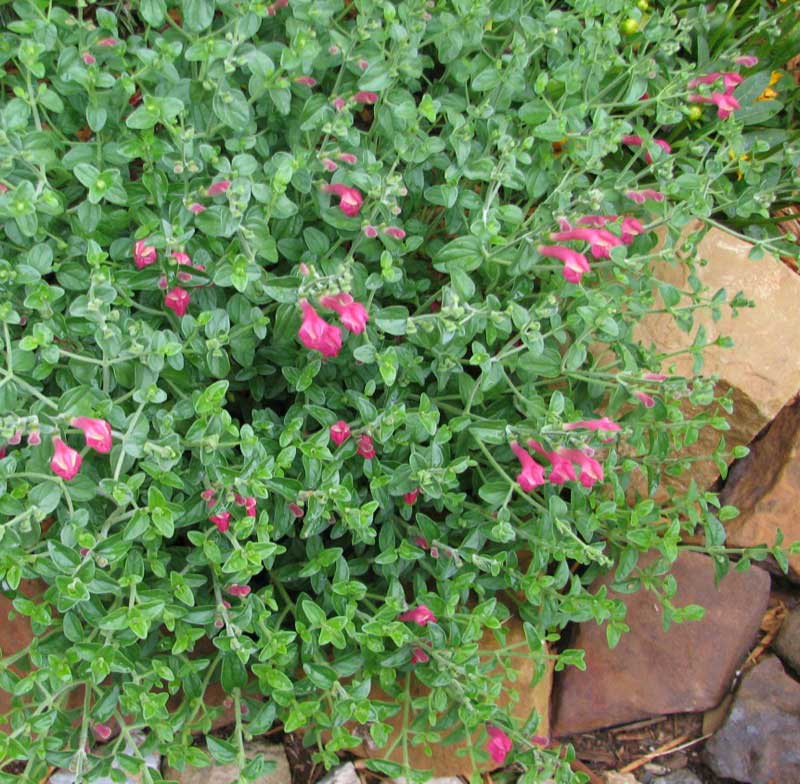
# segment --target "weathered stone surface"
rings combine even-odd
[[[772,646],[775,651],[781,658],[787,666],[791,667],[796,673],[800,674],[800,607],[796,607],[784,620],[779,633]]]
[[[216,765],[204,768],[196,768],[188,766],[182,771],[168,766],[164,772],[164,778],[177,781],[181,784],[229,784],[238,778],[238,767],[234,764],[229,765]],[[277,765],[273,771],[257,779],[253,784],[291,784],[291,774],[288,761],[282,745],[270,744],[261,739],[246,744],[246,754],[249,759],[259,754],[264,754],[267,760],[275,761]]]
[[[504,677],[504,694],[513,689],[519,693],[520,699],[513,709],[514,716],[526,719],[535,711],[541,719],[535,735],[546,738],[549,732],[549,707],[552,684],[552,665],[535,686],[531,686],[535,668],[533,657],[520,657],[514,659],[518,673],[514,682]],[[408,749],[410,767],[420,770],[431,770],[434,777],[445,778],[458,775],[469,776],[472,770],[469,756],[456,756],[457,751],[464,749],[464,741],[447,745],[439,745],[432,749],[432,757],[426,754],[421,745],[410,745]],[[525,639],[521,621],[515,616],[508,623],[507,646],[524,643]],[[353,750],[356,755],[368,757],[382,757],[384,752],[372,748],[365,743]],[[412,677],[411,690],[412,698],[428,694],[428,689],[416,679]],[[394,728],[388,744],[390,746],[403,722],[402,713],[387,720]],[[495,650],[499,647],[492,634],[487,632],[481,645],[484,650]],[[375,686],[370,697],[391,702],[392,698]],[[402,749],[398,746],[389,759],[402,763]],[[487,770],[497,769],[497,765],[489,761],[482,769]],[[480,736],[476,733],[472,740],[473,747],[477,747]],[[509,702],[505,695],[499,703],[502,707]],[[450,733],[442,733],[444,738]]]
[[[604,774],[605,784],[639,784],[638,779],[631,773],[620,773],[612,771]]]
[[[705,755],[709,766],[719,776],[750,784],[800,783],[800,685],[786,674],[778,658],[772,655],[763,659],[744,677],[735,697],[732,709],[724,725],[706,744]]]
[[[741,309],[735,318],[728,308],[723,309],[721,320],[714,322],[709,311],[696,311],[694,328],[690,334],[681,332],[669,314],[650,314],[637,328],[636,336],[646,345],[654,345],[659,352],[672,352],[690,347],[701,324],[711,342],[721,335],[732,337],[733,349],[711,346],[705,352],[704,376],[719,376],[718,392],[732,390],[735,408],[729,420],[731,429],[724,434],[728,448],[748,444],[800,390],[800,368],[793,343],[786,337],[800,332],[800,277],[770,254],[755,262],[748,258],[752,245],[718,229],[711,229],[699,245],[699,256],[709,263],[698,269],[698,277],[712,295],[723,287],[731,298],[740,289],[757,307]],[[693,478],[703,490],[715,482],[719,472],[712,460],[701,460],[693,464],[691,471],[668,481],[674,487],[685,488]],[[683,290],[687,289],[688,270],[685,265],[662,262],[655,266],[656,277]],[[720,433],[709,427],[700,432],[698,441],[685,451],[687,456],[709,456],[718,444]],[[668,359],[663,369],[674,366],[676,373],[692,375],[692,356],[682,355]]]
[[[352,762],[348,762],[333,769],[324,776],[317,784],[360,784],[360,780],[357,772]]]
[[[704,784],[698,776],[688,769],[683,770],[673,771],[665,776],[652,779],[650,784]]]
[[[715,586],[712,559],[699,553],[683,552],[671,570],[678,583],[678,592],[672,600],[676,606],[698,604],[706,608],[704,620],[671,626],[667,632],[663,630],[660,604],[645,590],[623,596],[609,590],[609,595],[622,599],[628,607],[626,622],[631,628],[614,650],[609,650],[604,628],[594,623],[581,623],[571,647],[586,649],[586,671],[568,668],[558,680],[553,735],[563,736],[669,713],[701,711],[715,706],[723,697],[756,635],[768,601],[770,580],[767,573],[755,566],[746,572],[731,572],[721,581],[719,589]],[[612,575],[607,575],[592,586],[592,592],[612,583]]]
[[[778,528],[784,533],[784,545],[800,540],[800,515],[796,512],[800,506],[800,401],[784,408],[772,423],[764,436],[751,445],[751,453],[734,467],[721,494],[722,502],[738,507],[741,515],[726,524],[727,544],[731,546],[744,547],[762,544],[775,545]],[[790,556],[790,577],[800,582],[800,555]]]

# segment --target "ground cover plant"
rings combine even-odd
[[[586,589],[595,576],[613,569],[620,587],[654,591],[669,623],[699,616],[700,608],[674,608],[669,565],[677,556],[682,532],[703,530],[721,575],[729,567],[722,522],[736,512],[694,487],[658,506],[649,495],[663,477],[692,467],[676,454],[705,427],[727,428],[711,379],[676,376],[669,361],[636,342],[633,328],[647,311],[668,310],[688,331],[696,308],[743,307],[747,293],[680,291],[653,278],[655,258],[691,265],[704,227],[723,224],[784,256],[797,247],[777,232],[769,211],[792,198],[800,156],[791,105],[797,89],[779,70],[798,41],[792,5],[748,0],[731,5],[651,0],[410,0],[401,3],[328,0],[143,0],[117,4],[21,0],[0,6],[0,357],[0,574],[3,590],[38,635],[29,647],[0,659],[0,687],[15,696],[0,743],[0,760],[21,762],[23,781],[38,781],[52,765],[72,768],[82,782],[108,775],[112,757],[134,773],[148,749],[159,748],[174,765],[238,761],[243,782],[257,778],[267,763],[245,758],[244,741],[280,722],[287,731],[301,730],[323,763],[367,739],[387,757],[368,762],[378,773],[400,775],[410,749],[468,738],[473,762],[518,763],[525,782],[578,781],[565,754],[545,747],[535,715],[523,723],[498,706],[499,671],[530,655],[538,671],[581,664],[581,652],[558,647],[559,635],[571,621],[606,621],[611,645],[625,630],[623,605]],[[203,699],[207,685],[219,682],[228,694],[235,729],[203,750],[192,744],[219,711]],[[510,617],[523,619],[526,645],[503,645]],[[121,754],[139,730],[148,731],[144,747]],[[691,350],[699,373],[705,338],[701,331]],[[656,549],[661,557],[642,570],[638,555]],[[428,687],[425,696],[409,699],[412,678]],[[392,735],[387,718],[400,715],[404,730]],[[722,472],[729,457],[723,441],[716,456]]]

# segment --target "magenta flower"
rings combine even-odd
[[[410,660],[412,664],[427,663],[429,660],[429,656],[421,647],[417,646],[413,648],[412,653]]]
[[[618,432],[621,430],[620,425],[607,417],[589,420],[583,420],[564,424],[564,430],[569,431],[579,429],[587,429],[591,431]]]
[[[404,503],[408,505],[412,505],[416,503],[420,492],[420,488],[417,488],[403,495]]]
[[[489,739],[485,746],[486,751],[489,753],[494,763],[501,766],[505,761],[513,745],[511,740],[505,732],[498,728],[491,725],[487,725],[487,732]]]
[[[622,223],[622,230],[621,239],[626,244],[630,244],[636,236],[644,232],[644,226],[638,219],[631,217],[624,217]]]
[[[207,505],[211,508],[217,503],[215,496],[215,489],[210,487],[205,490],[200,494],[202,499],[206,501]]]
[[[118,41],[113,37],[104,37],[97,42],[99,46],[107,48],[113,47],[117,45]]]
[[[364,60],[363,58],[358,60],[358,67],[363,71],[367,70],[369,66],[369,62],[365,59]]]
[[[136,267],[140,270],[147,266],[156,262],[157,258],[157,253],[155,247],[147,245],[145,240],[138,240],[134,245],[134,262]]]
[[[313,88],[317,83],[316,79],[310,76],[300,76],[295,78],[295,82]]]
[[[187,282],[191,281],[192,277],[191,273],[181,271],[177,273],[177,279],[182,282]]]
[[[374,447],[374,442],[371,436],[365,433],[359,437],[356,452],[365,459],[371,459],[377,456]]]
[[[737,57],[734,61],[735,63],[744,67],[752,67],[758,64],[759,60],[758,56],[748,55]]]
[[[562,246],[543,245],[537,248],[538,252],[544,256],[558,259],[564,263],[563,276],[567,281],[574,283],[580,283],[583,274],[590,272],[590,266],[584,254]]]
[[[299,303],[304,315],[298,334],[299,339],[307,348],[320,351],[326,357],[337,357],[342,347],[342,336],[340,328],[329,324],[321,317],[317,313],[311,304],[302,299]]]
[[[373,92],[365,91],[359,91],[353,96],[353,100],[358,103],[369,104],[373,104],[377,102],[379,97],[377,93]]]
[[[166,290],[169,284],[167,277],[162,275],[159,279],[157,283],[158,288],[162,290]]]
[[[289,503],[288,507],[290,511],[294,516],[296,518],[300,518],[304,517],[304,509],[296,503]]]
[[[690,95],[690,101],[697,103],[709,103],[717,106],[717,116],[721,119],[726,119],[736,110],[740,109],[741,105],[733,95],[727,92],[714,92],[709,96],[697,95]]]
[[[79,471],[82,463],[82,456],[78,452],[67,445],[59,437],[54,437],[52,441],[54,449],[54,453],[50,463],[51,470],[59,477],[67,481],[73,479]]]
[[[329,172],[335,172],[338,168],[338,164],[329,158],[326,158],[322,160],[323,167]]]
[[[640,135],[626,135],[622,137],[622,142],[631,146],[643,146],[644,142]],[[667,154],[671,153],[671,146],[664,139],[653,139],[653,143],[658,146]],[[645,159],[647,163],[652,163],[652,157],[649,152],[645,152]]]
[[[221,534],[229,530],[231,517],[230,512],[225,511],[216,514],[209,517],[209,519],[217,528],[217,529]]]
[[[551,469],[547,478],[552,484],[561,485],[569,481],[577,481],[577,476],[572,461],[564,454],[559,450],[548,454],[551,464]]]
[[[70,420],[70,425],[83,431],[85,440],[86,446],[91,448],[100,453],[107,453],[111,451],[112,445],[112,433],[110,424],[106,420],[84,417],[75,417]]]
[[[9,438],[7,443],[10,445],[17,445],[21,443],[22,437],[22,430],[16,430],[13,435]]]
[[[421,626],[425,626],[429,623],[435,623],[438,619],[426,605],[422,604],[406,612],[402,613],[398,616],[398,620],[403,621],[408,621],[416,623]]]
[[[171,255],[173,259],[174,258],[178,265],[182,265],[191,266],[192,262],[190,256],[184,252],[177,251],[173,251]]]
[[[28,435],[27,442],[29,446],[37,446],[41,444],[41,437],[39,431],[33,431]]]
[[[368,238],[373,238],[377,237],[378,233],[377,228],[371,225],[367,224],[362,228],[364,235]]]
[[[345,108],[346,104],[345,98],[340,97],[336,97],[332,102],[333,105],[337,112],[341,112]]]
[[[690,80],[687,85],[689,89],[693,89],[701,84],[706,85],[710,85],[722,79],[725,90],[730,92],[743,81],[743,77],[739,74],[734,72],[714,72],[709,74]]]
[[[337,312],[343,325],[350,331],[356,334],[361,334],[364,330],[369,318],[366,308],[360,303],[354,301],[351,295],[344,293],[331,296],[324,296],[320,298],[320,304],[324,307]]]
[[[604,477],[603,469],[601,464],[584,451],[578,450],[559,450],[560,454],[559,456],[567,459],[579,467],[580,471],[580,476],[579,481],[584,487],[591,488],[595,483],[603,481]]]
[[[662,192],[651,189],[644,189],[638,191],[632,190],[626,192],[625,196],[640,205],[645,203],[645,201],[650,200],[661,202],[666,198]]]
[[[642,391],[636,391],[632,394],[647,408],[651,408],[655,406],[655,401],[653,397]]]
[[[418,546],[424,550],[429,550],[429,543],[424,537],[418,536],[413,539],[414,544]]]
[[[338,446],[345,442],[351,435],[351,431],[347,423],[343,420],[339,420],[330,426],[330,430],[329,431],[331,440]]]
[[[644,379],[651,381],[660,382],[665,380],[669,377],[666,374],[660,373],[649,372],[644,375]]]
[[[233,584],[228,587],[227,591],[230,595],[238,597],[245,597],[251,593],[251,588],[246,585],[241,585]]]
[[[526,492],[530,492],[545,483],[544,476],[544,468],[534,460],[534,458],[521,446],[516,442],[511,442],[510,447],[521,463],[522,471],[517,475],[516,479],[521,488]]]
[[[206,207],[198,202],[193,202],[187,209],[194,214],[199,214],[205,211]]]
[[[207,196],[213,196],[224,194],[228,190],[232,182],[228,180],[223,180],[212,183],[207,190]]]
[[[583,216],[577,220],[578,225],[593,228],[604,228],[608,223],[612,223],[618,219],[617,215],[609,214],[611,215],[589,215]],[[566,221],[566,226],[565,230],[569,229],[569,225]]]
[[[1,460],[7,456],[7,451],[5,445],[4,446],[0,446],[0,460]]]
[[[187,311],[190,300],[190,294],[185,290],[179,287],[174,287],[165,295],[165,306],[171,309],[178,317],[182,317]]]
[[[359,161],[356,155],[349,153],[339,153],[338,158],[345,163],[350,164],[355,164]]]
[[[358,215],[363,203],[363,198],[360,192],[355,188],[349,187],[342,184],[330,184],[325,186],[324,190],[339,197],[339,208],[347,217],[354,217]]]
[[[81,54],[81,58],[86,65],[93,65],[96,61],[95,57],[89,52],[85,52]]]
[[[96,739],[101,742],[107,741],[113,736],[113,731],[111,727],[103,723],[97,723],[92,726],[92,731]]]
[[[590,243],[590,251],[595,258],[610,258],[610,249],[623,244],[621,239],[607,230],[602,228],[577,228],[558,232],[551,235],[551,239],[558,241],[584,241]]]
[[[402,228],[394,226],[390,226],[383,230],[385,234],[395,239],[400,240],[404,239],[406,236],[406,232]]]

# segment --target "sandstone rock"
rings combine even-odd
[[[745,675],[735,697],[732,709],[724,725],[706,744],[705,755],[709,766],[719,776],[750,784],[766,784],[800,782],[800,685],[785,673],[779,659],[773,656],[767,656]]]
[[[559,677],[553,735],[564,736],[669,713],[701,711],[715,706],[723,697],[756,635],[768,600],[770,579],[766,572],[756,567],[746,572],[730,572],[716,589],[712,560],[704,555],[684,551],[671,569],[679,587],[673,602],[677,607],[696,603],[707,609],[703,621],[672,625],[666,633],[663,629],[660,604],[645,589],[625,596],[609,591],[610,596],[622,599],[628,607],[626,623],[632,628],[612,651],[608,647],[604,629],[593,622],[580,624],[571,647],[585,649],[586,671],[568,668]],[[593,591],[612,582],[611,574],[594,582]],[[653,558],[649,556],[640,562],[647,563]]]
[[[681,333],[670,314],[650,314],[637,327],[636,336],[645,345],[654,345],[660,353],[674,352],[691,346],[698,328],[702,325],[710,342],[720,335],[729,336],[735,341],[732,349],[709,347],[705,352],[704,376],[719,376],[718,392],[732,391],[735,409],[729,420],[731,429],[724,434],[728,448],[748,444],[800,390],[800,368],[793,343],[786,337],[800,332],[800,278],[770,254],[755,262],[748,258],[752,245],[718,229],[711,229],[699,245],[698,255],[709,262],[696,274],[712,295],[724,287],[730,298],[741,290],[757,307],[741,309],[735,318],[728,308],[723,309],[721,319],[715,322],[708,311],[697,310],[692,334]],[[675,488],[685,488],[693,478],[702,490],[715,482],[719,473],[713,461],[706,459],[693,463],[692,470],[668,481]],[[658,278],[683,290],[688,288],[688,270],[684,264],[656,263],[655,272]],[[698,441],[686,450],[686,456],[710,456],[718,444],[720,433],[709,427],[700,432]],[[674,366],[677,373],[692,376],[692,356],[682,355],[665,360],[664,367]],[[688,230],[697,230],[694,223]]]
[[[604,776],[605,784],[639,784],[638,779],[631,773],[620,773],[612,771],[606,773]]]
[[[775,651],[788,667],[792,668],[796,673],[800,674],[800,606],[788,614],[784,620],[779,633],[772,646]]]
[[[335,768],[325,775],[317,784],[360,784],[360,780],[357,772],[352,762],[348,762]]]
[[[674,771],[665,776],[652,779],[650,784],[704,784],[699,777],[689,770],[685,770]]]
[[[534,710],[540,718],[536,735],[545,739],[549,732],[549,704],[552,685],[552,665],[535,686],[531,686],[535,665],[533,657],[519,657],[514,659],[516,666],[516,679],[512,681],[503,677],[504,693],[512,689],[519,693],[520,699],[513,709],[514,716],[527,720]],[[409,762],[412,768],[419,770],[431,770],[434,777],[446,778],[458,775],[469,776],[473,769],[468,756],[456,756],[456,751],[464,749],[466,743],[462,741],[448,745],[444,743],[432,749],[432,757],[425,753],[421,745],[409,745]],[[521,620],[513,615],[508,624],[507,645],[512,646],[525,641]],[[353,750],[357,756],[382,758],[384,752],[372,748],[365,743]],[[428,689],[417,680],[412,678],[411,697],[418,697],[428,693]],[[387,748],[397,736],[397,732],[402,725],[402,713],[387,720],[395,729],[390,738]],[[481,643],[483,650],[495,650],[499,647],[491,633],[487,633]],[[392,698],[374,686],[371,697],[379,700],[392,701]],[[398,746],[390,757],[393,762],[402,763],[402,749]],[[483,766],[484,771],[499,767],[490,761]],[[479,736],[476,732],[472,740],[473,747],[477,747]],[[504,696],[498,703],[502,706],[509,702]],[[449,732],[444,732],[441,737],[446,738]]]
[[[164,772],[164,779],[174,780],[182,784],[229,784],[237,779],[239,771],[235,763],[228,765],[214,765],[204,768],[196,768],[188,766],[182,771],[168,766]],[[257,779],[253,784],[291,784],[291,774],[288,761],[282,745],[270,744],[261,738],[246,744],[246,754],[249,759],[259,754],[264,754],[267,760],[275,761],[277,765],[273,771]]]
[[[775,545],[778,527],[784,533],[784,545],[800,540],[800,516],[796,513],[800,502],[800,401],[784,408],[775,419],[764,436],[752,444],[750,454],[735,466],[721,494],[723,503],[735,506],[740,509],[740,515],[726,524],[728,546],[745,547],[762,544]],[[790,556],[790,577],[800,582],[800,555]]]

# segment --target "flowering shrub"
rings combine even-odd
[[[654,257],[690,264],[702,229],[677,239],[691,218],[726,224],[782,254],[793,248],[769,223],[769,206],[789,195],[799,152],[781,111],[793,88],[770,78],[798,38],[791,7],[746,0],[731,19],[725,6],[618,0],[405,2],[140,0],[125,4],[20,0],[2,6],[0,140],[0,572],[2,587],[37,635],[31,645],[2,659],[0,688],[15,695],[0,759],[24,761],[24,781],[39,781],[51,764],[71,767],[83,782],[108,774],[113,753],[133,772],[152,746],[177,766],[209,760],[191,741],[220,712],[203,699],[210,683],[228,692],[235,727],[229,737],[207,739],[211,757],[241,765],[241,782],[257,778],[266,763],[245,758],[244,741],[280,722],[286,731],[300,730],[325,765],[366,738],[387,757],[368,764],[385,775],[401,775],[410,749],[468,737],[473,762],[521,763],[527,781],[573,781],[567,761],[537,736],[538,716],[521,723],[499,706],[498,664],[512,668],[520,651],[504,644],[511,616],[519,615],[537,672],[581,663],[581,653],[557,646],[561,630],[576,620],[606,621],[610,644],[625,631],[623,605],[586,588],[597,575],[614,568],[620,587],[653,589],[673,622],[698,616],[698,608],[674,608],[668,566],[677,557],[682,533],[701,527],[721,573],[728,566],[721,521],[735,512],[695,488],[659,507],[647,492],[691,463],[673,455],[705,426],[725,430],[710,379],[684,379],[634,337],[634,326],[649,310],[666,308],[688,330],[695,307],[721,308],[725,295],[694,288],[687,306],[676,289],[653,278]],[[143,749],[119,755],[140,727],[149,733]],[[662,556],[645,570],[637,567],[639,553],[655,549]],[[409,698],[412,678],[427,687],[426,697]],[[392,715],[403,716],[403,731],[391,737]],[[500,643],[488,652],[478,644],[486,634]],[[396,702],[370,698],[378,685]],[[702,334],[690,350],[702,362]]]

